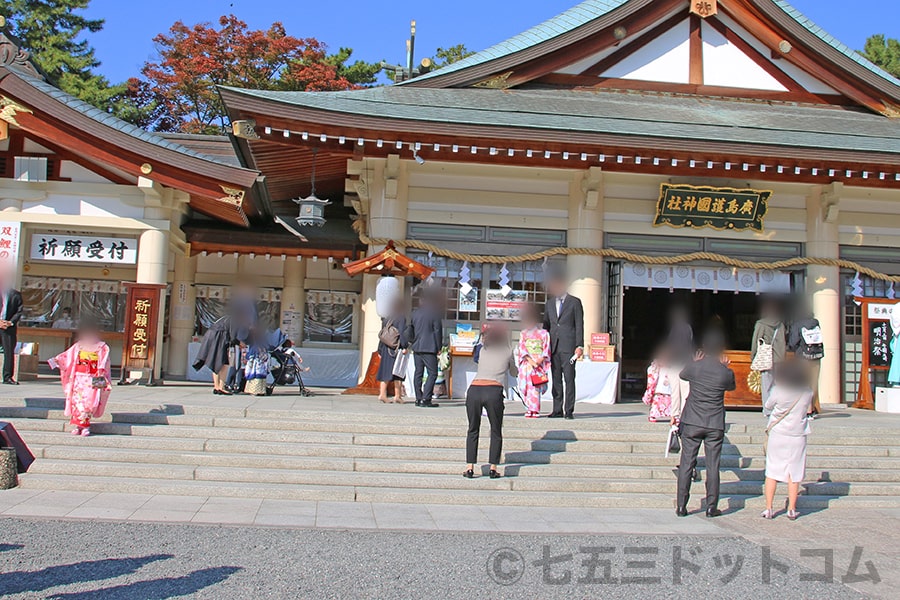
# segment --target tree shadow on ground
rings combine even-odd
[[[168,577],[136,582],[97,590],[56,594],[49,597],[53,600],[105,600],[110,598],[144,600],[162,600],[190,595],[210,586],[223,582],[236,572],[241,571],[242,567],[224,566],[197,570],[180,577]]]
[[[0,596],[47,590],[54,587],[89,581],[98,581],[135,573],[144,566],[155,562],[175,558],[169,554],[157,554],[142,557],[112,558],[49,567],[36,571],[16,571],[0,573]]]
[[[0,543],[0,552],[4,552],[9,551],[16,550],[24,548],[24,545],[20,544],[12,544]]]

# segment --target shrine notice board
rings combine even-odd
[[[874,403],[871,384],[871,371],[880,370],[886,370],[890,368],[892,358],[890,350],[890,344],[893,334],[890,323],[892,312],[900,309],[900,300],[880,298],[855,298],[855,302],[861,306],[863,319],[863,354],[857,398],[854,408],[870,409],[874,410]]]
[[[148,377],[148,383],[152,383],[157,359],[160,355],[159,322],[163,299],[162,295],[166,285],[126,283],[127,292],[125,329],[124,334],[122,369],[122,381],[132,378],[130,373],[140,371]]]

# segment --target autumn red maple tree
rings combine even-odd
[[[158,130],[197,133],[221,132],[225,124],[225,111],[217,91],[216,86],[230,86],[267,90],[328,91],[354,88],[355,84],[340,73],[344,65],[328,56],[326,46],[315,38],[299,38],[288,35],[279,21],[266,30],[250,30],[245,22],[232,15],[219,17],[218,27],[205,23],[189,26],[178,20],[167,32],[154,37],[158,55],[157,59],[146,63],[142,69],[145,85],[131,82],[140,90],[145,103],[154,103],[153,112],[157,117],[150,127]],[[341,49],[349,56],[349,50]]]

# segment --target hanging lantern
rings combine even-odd
[[[311,191],[309,196],[291,200],[300,207],[299,215],[293,221],[276,216],[275,220],[293,234],[304,241],[308,241],[299,229],[312,226],[321,227],[325,224],[325,207],[332,203],[328,200],[319,199],[316,195],[316,161],[318,148],[312,149],[313,157],[311,179]]]

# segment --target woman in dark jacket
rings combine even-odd
[[[250,286],[242,285],[236,287],[233,291],[226,315],[216,320],[203,336],[193,368],[198,371],[205,366],[213,372],[214,395],[231,395],[226,386],[228,370],[230,366],[229,349],[235,343],[248,341],[251,329],[255,326],[258,317],[255,292]]]
[[[394,375],[393,370],[398,356],[406,353],[408,344],[405,338],[406,320],[404,313],[402,298],[397,298],[394,303],[389,317],[382,319],[382,330],[389,326],[396,329],[398,336],[397,347],[390,347],[379,339],[378,350],[380,361],[376,378],[379,383],[379,400],[384,403],[390,403],[387,394],[388,382],[394,382],[394,403],[403,404],[403,383],[405,376]]]

